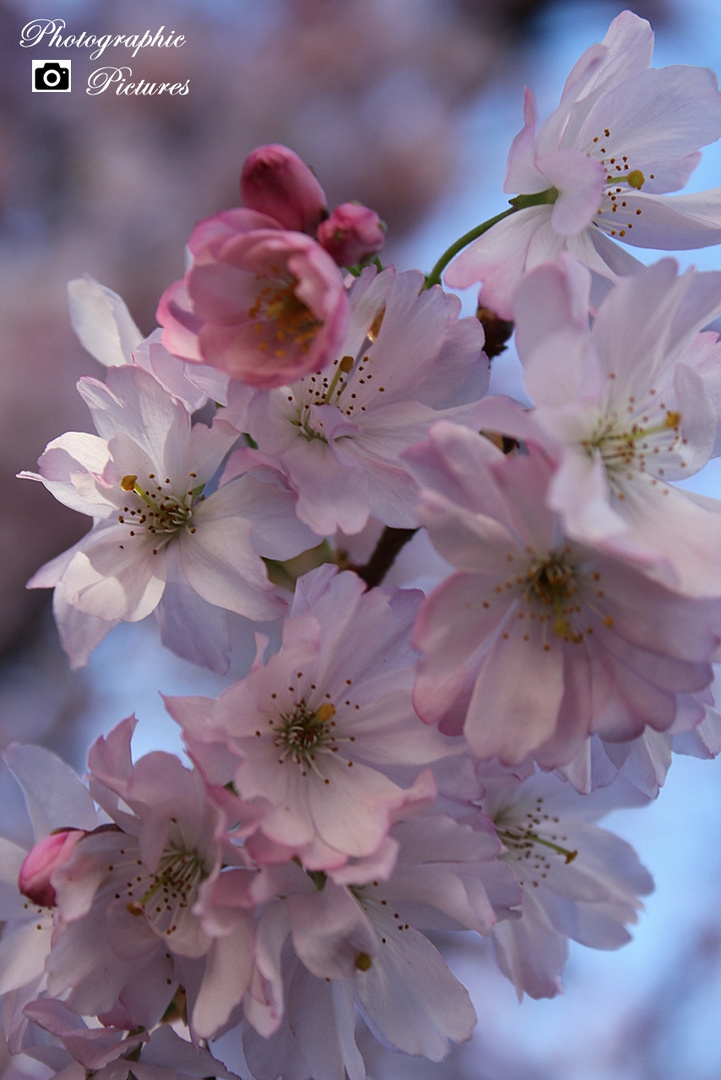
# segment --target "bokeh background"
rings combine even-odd
[[[159,647],[153,623],[119,627],[96,652],[86,670],[71,674],[56,638],[47,595],[23,588],[35,568],[76,541],[87,523],[58,504],[40,485],[14,479],[20,469],[31,469],[48,441],[66,430],[87,430],[90,418],[74,387],[81,374],[103,374],[74,338],[67,318],[66,281],[87,273],[122,294],[142,331],[153,330],[156,303],[165,286],[182,275],[185,241],[197,219],[238,203],[238,174],[245,155],[258,143],[287,143],[315,168],[332,204],[356,198],[379,211],[390,229],[384,261],[427,270],[453,239],[506,205],[501,188],[507,150],[522,121],[522,86],[534,87],[542,116],[552,110],[573,62],[625,5],[614,0],[137,0],[0,0],[0,749],[13,740],[44,742],[81,770],[89,740],[134,710],[140,719],[137,754],[153,747],[180,748],[157,693],[218,693],[223,681],[178,661]],[[451,962],[472,991],[479,1017],[478,1035],[440,1067],[368,1049],[369,1074],[391,1080],[718,1080],[721,1070],[721,763],[679,758],[658,801],[646,809],[616,813],[608,823],[634,844],[658,883],[630,946],[612,955],[573,949],[562,999],[521,1004],[471,937],[449,944]],[[638,0],[632,9],[651,20],[657,34],[655,64],[690,63],[721,69],[721,8],[717,0]],[[181,49],[109,50],[97,61],[84,49],[20,48],[21,27],[34,18],[66,19],[68,33],[140,33],[165,27],[187,38]],[[187,97],[86,95],[89,72],[107,64],[129,64],[135,80],[191,82]],[[31,94],[30,58],[73,59],[72,94]],[[721,151],[709,148],[691,188],[721,186]],[[496,386],[509,389],[518,381],[511,352],[495,363]],[[721,267],[721,251],[710,248],[682,259],[708,269]],[[710,466],[696,485],[721,496],[721,470]],[[239,648],[234,670],[241,673],[246,656]]]

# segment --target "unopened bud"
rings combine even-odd
[[[344,203],[334,209],[328,218],[319,226],[317,235],[320,243],[340,266],[353,266],[380,250],[385,240],[385,232],[379,216],[375,211],[356,203]]]
[[[84,830],[68,829],[60,829],[39,841],[35,844],[22,863],[18,878],[19,891],[38,906],[54,907],[56,902],[55,890],[50,880],[54,871],[69,859],[78,841],[88,834]]]
[[[243,166],[240,181],[241,197],[244,207],[269,215],[287,229],[314,234],[318,224],[327,213],[325,193],[310,168],[289,148],[279,144],[269,144],[257,148],[249,155]]]

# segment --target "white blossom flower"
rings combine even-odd
[[[74,667],[83,666],[93,648],[118,621],[138,622],[159,607],[163,642],[181,655],[221,671],[227,670],[227,633],[221,620],[224,609],[254,620],[275,619],[287,605],[274,591],[261,556],[284,560],[315,544],[314,536],[294,515],[294,496],[280,485],[245,476],[227,481],[206,497],[205,490],[239,435],[230,424],[216,418],[211,427],[193,422],[183,403],[167,393],[154,377],[134,364],[110,369],[105,384],[90,378],[81,379],[78,389],[91,410],[98,434],[69,433],[51,442],[39,461],[39,474],[23,473],[24,477],[41,481],[61,502],[94,518],[93,527],[78,544],[40,569],[29,582],[30,587],[55,587],[55,612],[63,643]]]
[[[535,104],[529,90],[526,94],[524,128],[515,139],[510,153],[504,190],[512,194],[522,193],[517,209],[470,244],[451,264],[444,280],[455,288],[483,281],[480,302],[505,318],[511,318],[512,296],[523,274],[567,250],[591,269],[602,282],[637,270],[640,264],[615,241],[646,248],[675,249],[697,248],[721,242],[721,189],[669,198],[666,193],[682,188],[701,157],[697,148],[717,140],[721,134],[721,95],[712,71],[683,65],[650,70],[654,36],[648,23],[627,10],[614,19],[604,40],[590,47],[575,65],[566,83],[559,106],[536,135]]]

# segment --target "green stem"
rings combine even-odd
[[[515,207],[511,208],[475,227],[455,241],[441,256],[431,271],[426,277],[423,289],[428,289],[434,285],[441,283],[441,275],[450,261],[465,247],[483,234],[494,225],[515,212]]]
[[[519,195],[510,200],[510,208],[475,227],[455,241],[441,256],[425,280],[424,289],[428,289],[434,285],[441,283],[441,275],[451,260],[464,248],[482,235],[501,220],[520,210],[534,206],[554,203],[558,196],[558,191],[554,188],[549,188],[544,191],[528,195]]]

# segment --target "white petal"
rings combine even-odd
[[[90,354],[106,367],[122,365],[130,362],[132,351],[142,342],[142,335],[133,321],[123,300],[114,292],[87,276],[68,282],[68,299],[71,324],[81,343]]]

